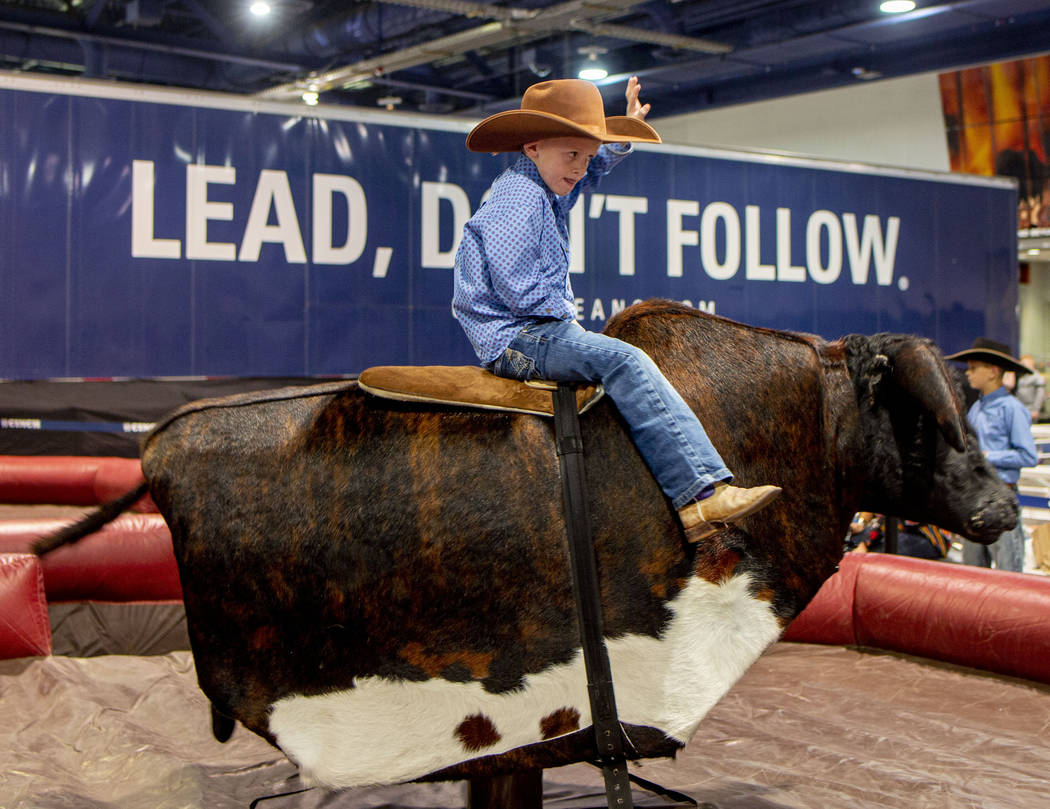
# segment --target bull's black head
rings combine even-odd
[[[869,337],[854,335],[845,338],[849,367],[859,406],[866,456],[862,463],[867,479],[861,508],[936,525],[979,542],[990,543],[1016,524],[1016,499],[984,457],[962,411],[961,394],[949,374],[938,350],[931,341],[907,335],[880,334]]]

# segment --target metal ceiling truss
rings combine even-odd
[[[917,10],[894,18],[879,14],[875,0],[516,0],[511,4],[462,0],[276,0],[270,21],[250,20],[243,0],[0,0],[0,68],[164,84],[292,99],[313,87],[324,103],[376,105],[404,96],[403,109],[474,115],[516,105],[525,87],[539,79],[574,75],[587,54],[600,55],[611,75],[599,85],[616,84],[634,73],[643,77],[647,99],[664,115],[914,73],[947,69],[1050,51],[1050,3],[1045,0],[920,0]]]
[[[493,21],[450,35],[322,73],[271,88],[260,95],[269,98],[295,97],[308,88],[321,92],[444,58],[461,56],[464,52],[503,46],[570,30],[601,36],[709,53],[725,53],[731,50],[730,46],[708,40],[601,22],[601,20],[619,16],[639,4],[638,0],[573,0],[543,9],[527,9],[473,3],[466,0],[379,0],[384,3],[443,11],[473,19],[489,19]]]

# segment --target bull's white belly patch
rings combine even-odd
[[[353,689],[315,696],[292,695],[277,701],[271,708],[269,727],[281,749],[300,766],[306,782],[341,788],[410,780],[472,758],[501,753],[591,725],[582,651],[572,661],[525,677],[523,689],[501,694],[487,693],[478,682],[461,683],[438,679],[410,683],[369,676],[357,680]],[[740,575],[718,585],[694,577],[669,605],[674,616],[661,639],[634,635],[607,641],[619,715],[623,723],[657,728],[683,744],[689,740],[702,718],[782,631],[768,603],[748,594],[749,575]]]

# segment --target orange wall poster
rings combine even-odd
[[[1021,236],[1050,235],[1050,99],[1050,54],[1039,57],[989,65],[941,74],[939,78],[942,106],[946,126],[951,170],[986,175],[1014,176],[1019,182],[1018,227]]]

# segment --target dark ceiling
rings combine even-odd
[[[270,0],[274,12],[265,19],[249,14],[249,0],[135,0],[129,3],[100,0],[0,0],[0,69],[212,90],[295,99],[313,83],[321,93],[321,103],[369,107],[391,105],[405,111],[476,116],[516,105],[524,88],[541,79],[573,76],[592,51],[609,71],[609,107],[614,107],[612,86],[634,73],[642,77],[645,98],[663,116],[875,80],[1011,59],[1050,51],[1050,3],[1027,0],[919,1],[916,10],[900,15],[882,14],[877,0],[697,0],[634,2],[630,0],[519,0],[511,5],[465,0]]]

